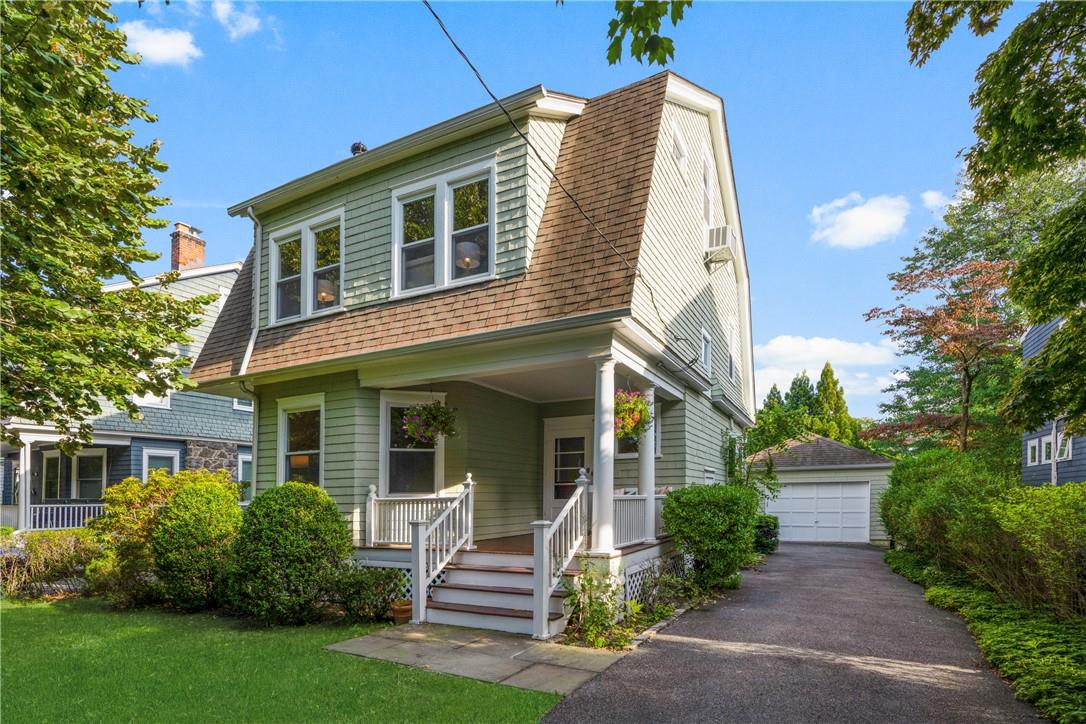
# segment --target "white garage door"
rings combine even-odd
[[[869,484],[865,482],[851,483],[783,483],[778,498],[767,503],[766,512],[778,516],[780,525],[780,540],[785,541],[830,542],[869,542]]]

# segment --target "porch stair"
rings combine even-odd
[[[427,620],[436,623],[531,635],[533,631],[532,611],[534,570],[532,556],[528,554],[485,551],[460,551],[445,568],[446,581],[432,585],[427,605]],[[549,600],[548,629],[552,635],[559,634],[567,622],[561,591],[556,591]],[[575,577],[580,571],[571,568],[566,571],[566,577]]]

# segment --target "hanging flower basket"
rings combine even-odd
[[[438,401],[413,405],[405,410],[402,419],[402,430],[409,440],[421,445],[434,445],[440,437],[452,437],[456,435],[455,424],[455,410]]]
[[[615,394],[614,406],[615,422],[615,434],[617,438],[634,442],[638,441],[647,429],[652,417],[652,413],[646,400],[640,392],[619,390]]]

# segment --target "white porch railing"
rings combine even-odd
[[[617,495],[613,498],[614,508],[614,545],[618,548],[647,540],[649,536],[645,535],[645,512],[646,498],[642,495]]]
[[[662,516],[663,503],[666,495],[656,494],[654,497],[654,521],[655,519],[654,533],[655,537],[659,539],[665,532]]]
[[[534,572],[533,591],[533,638],[544,639],[549,637],[549,598],[561,581],[566,568],[582,545],[588,532],[589,497],[586,493],[588,482],[586,470],[581,468],[576,482],[577,487],[553,522],[545,521],[536,521],[531,524],[533,532]]]
[[[427,519],[410,521],[412,552],[412,623],[420,623],[426,621],[426,604],[429,585],[460,549],[473,547],[473,514],[474,484],[470,472],[465,482],[463,491],[431,521]]]
[[[18,506],[14,505],[2,505],[0,508],[0,527],[18,528]]]
[[[377,498],[376,487],[372,486],[367,507],[367,545],[410,545],[412,541],[410,522],[415,521],[430,521],[453,504],[456,499],[453,495],[400,498]]]
[[[29,530],[58,530],[78,528],[84,527],[89,519],[102,515],[105,506],[100,502],[93,503],[45,504],[33,504],[29,505],[30,511]]]

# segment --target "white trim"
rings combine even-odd
[[[793,482],[785,480],[780,480],[782,491],[785,486],[799,486],[808,485],[812,486],[825,485],[841,485],[843,492],[844,486],[853,485],[863,485],[865,490],[864,521],[864,542],[871,542],[872,491],[872,481],[852,480],[835,480],[831,478],[823,480],[814,481],[806,480]],[[820,542],[813,539],[789,539],[794,542]],[[763,510],[769,512],[769,508],[763,505]],[[777,501],[781,500],[778,496]],[[775,515],[778,513],[770,513]]]
[[[167,390],[166,396],[158,396],[149,394],[145,395],[137,395],[133,394],[131,397],[133,403],[142,408],[163,409],[170,410],[172,403],[172,394],[173,390]]]
[[[279,485],[286,481],[286,473],[285,456],[288,451],[287,418],[287,413],[316,410],[320,411],[319,454],[318,486],[323,488],[325,483],[326,446],[325,439],[326,416],[325,411],[325,396],[323,392],[277,399],[277,428],[276,471],[277,477],[275,485]]]
[[[48,450],[42,452],[43,457],[42,468],[41,500],[44,502],[48,500],[62,500],[71,496],[66,496],[60,495],[63,482],[62,468],[60,459],[61,455],[60,450]],[[57,474],[58,478],[57,483],[57,497],[46,497],[47,486],[46,477],[47,461],[51,459],[57,460]],[[69,494],[71,491],[71,487],[69,483]]]
[[[1073,436],[1069,435],[1066,431],[1057,432],[1054,458],[1056,462],[1064,462],[1072,459],[1073,449]],[[1066,455],[1061,457],[1060,452],[1060,448],[1065,441],[1066,443]]]
[[[584,434],[586,443],[585,458],[585,465],[590,480],[594,479],[592,467],[594,462],[595,436],[594,415],[574,415],[570,416],[543,418],[543,449],[541,450],[543,466],[540,490],[541,508],[544,518],[549,520],[564,504],[564,500],[559,504],[552,494],[554,453],[552,446],[554,438],[563,433]]]
[[[1040,449],[1040,458],[1042,464],[1050,464],[1053,460],[1054,452],[1055,452],[1052,435],[1050,434],[1039,437]]]
[[[269,264],[271,271],[269,278],[269,326],[277,326],[338,312],[344,308],[345,229],[345,211],[343,205],[268,231]],[[339,290],[338,305],[317,310],[312,295],[313,288],[312,279],[315,270],[315,233],[331,226],[333,221],[338,221],[339,233]],[[300,298],[300,312],[289,317],[279,318],[278,297],[278,286],[280,279],[278,244],[292,239],[297,236],[300,246],[299,272]]]
[[[496,228],[497,224],[496,191],[497,178],[496,157],[490,156],[485,159],[456,167],[391,189],[392,215],[392,283],[390,298],[397,299],[426,294],[439,290],[479,283],[496,278]],[[452,279],[450,264],[452,258],[453,210],[453,193],[456,188],[485,179],[488,183],[488,271],[457,280]],[[427,196],[433,191],[435,220],[433,243],[434,254],[433,261],[435,278],[433,284],[409,289],[402,289],[403,205]]]
[[[703,467],[703,484],[708,485],[716,484],[716,469],[709,467]]]
[[[238,452],[237,457],[235,479],[240,483],[242,480],[242,465],[244,461],[250,463],[250,478],[248,491],[242,493],[242,500],[247,503],[254,497],[255,489],[255,469],[253,465],[253,457],[252,453],[242,453]]]
[[[679,170],[681,177],[685,180],[686,163],[689,157],[689,153],[688,146],[676,119],[672,118],[671,122],[672,142],[671,155]]]
[[[444,402],[446,397],[445,392],[422,392],[391,390],[382,390],[380,394],[379,447],[379,498],[409,498],[435,494],[444,488],[444,454],[445,442],[443,438],[438,440],[434,448],[435,481],[432,493],[415,494],[389,493],[388,486],[388,455],[391,436],[389,416],[391,406],[408,405],[436,401]]]
[[[699,352],[699,364],[707,375],[712,375],[714,347],[712,336],[706,328],[702,327],[701,332],[701,337],[702,343]],[[706,355],[706,345],[708,345],[708,355]]]
[[[83,448],[76,453],[71,459],[71,474],[69,484],[71,496],[69,497],[74,500],[84,500],[78,496],[78,460],[83,457],[100,457],[102,462],[102,469],[101,492],[98,498],[88,498],[85,500],[97,500],[101,499],[108,477],[108,461],[106,448]]]
[[[255,408],[253,399],[243,398],[236,398],[232,398],[232,406],[233,410],[252,413]]]
[[[143,482],[147,482],[149,471],[148,465],[150,456],[172,458],[173,464],[171,475],[176,474],[180,469],[180,451],[176,449],[154,448],[144,447],[142,455],[142,478]]]
[[[195,278],[203,276],[233,271],[239,271],[242,267],[242,262],[231,262],[221,264],[191,268],[178,272],[177,281]],[[102,290],[107,293],[132,288],[133,284],[127,280],[122,282],[117,282],[103,285]],[[161,284],[160,275],[142,280],[138,286],[142,288]],[[166,274],[171,272],[162,272]]]
[[[1026,465],[1031,466],[1040,465],[1040,453],[1039,438],[1034,438],[1027,441],[1027,446]]]

